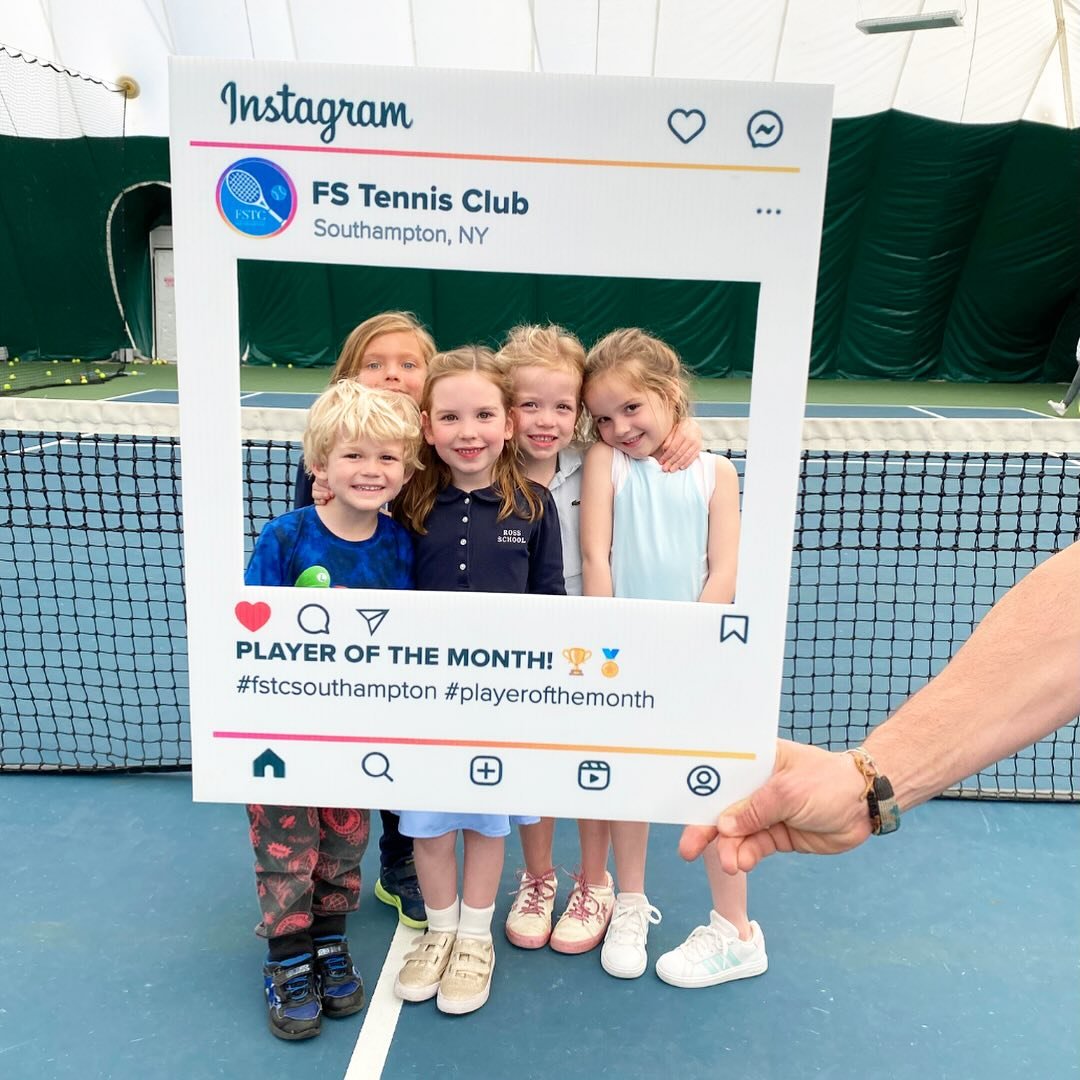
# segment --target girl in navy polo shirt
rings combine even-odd
[[[414,531],[416,588],[420,590],[565,594],[558,513],[547,489],[526,479],[512,441],[511,390],[507,374],[489,348],[468,347],[435,356],[429,365],[421,402],[425,446],[422,470],[412,479],[395,508],[395,515]],[[512,825],[539,820],[501,815],[440,813],[406,811],[401,814],[401,832],[413,837],[416,866],[427,911],[428,931],[406,958],[394,987],[403,1000],[422,1001],[436,996],[439,1010],[459,1014],[479,1009],[488,998],[494,961],[491,925],[503,864],[504,840]],[[464,832],[465,866],[460,902],[457,890],[456,831]]]

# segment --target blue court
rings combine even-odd
[[[396,914],[370,894],[378,856],[369,848],[360,913],[351,917],[350,935],[370,1000],[359,1016],[325,1024],[320,1038],[284,1044],[266,1032],[260,973],[262,949],[250,931],[257,917],[246,818],[240,806],[192,804],[187,776],[5,777],[0,792],[0,822],[14,859],[0,904],[0,945],[11,973],[0,1014],[0,1061],[11,1080],[166,1078],[252,1080],[268,1076],[367,1077],[405,1078],[460,1077],[731,1077],[760,1080],[863,1076],[870,1065],[895,1080],[966,1077],[1067,1077],[1080,1073],[1080,877],[1077,806],[937,801],[909,814],[899,832],[839,858],[778,857],[767,861],[750,879],[751,912],[765,932],[771,968],[758,978],[696,992],[670,988],[651,973],[626,983],[603,974],[596,952],[577,957],[517,950],[501,937],[518,854],[511,837],[495,934],[497,958],[491,1001],[470,1017],[446,1017],[430,1002],[398,1008],[380,971],[395,934]],[[680,941],[708,910],[704,873],[675,855],[677,829],[657,827],[650,846],[650,897],[665,916],[649,937],[651,958]],[[576,840],[560,822],[555,859],[573,866]]]
[[[446,1018],[432,1004],[398,1006],[389,987],[410,935],[371,893],[378,860],[374,838],[367,857],[361,910],[349,925],[370,1001],[359,1016],[326,1024],[318,1040],[286,1045],[266,1032],[251,852],[242,807],[192,804],[188,775],[59,775],[5,774],[0,789],[0,828],[15,859],[0,904],[0,946],[13,974],[0,1001],[0,1074],[14,1078],[255,1077],[292,1073],[323,1077],[635,1077],[846,1078],[874,1069],[897,1078],[1080,1075],[1080,853],[1077,803],[939,800],[908,815],[900,832],[838,859],[775,858],[750,877],[751,914],[765,930],[771,969],[759,978],[701,991],[674,990],[652,975],[624,983],[602,973],[597,953],[576,957],[516,950],[501,935],[521,856],[511,836],[496,919],[497,964],[490,1003],[471,1017]],[[188,755],[182,528],[175,443],[153,437],[82,438],[6,433],[0,542],[13,556],[0,564],[6,680],[0,684],[0,767],[171,767]],[[1080,459],[1061,455],[809,453],[804,461],[782,697],[782,733],[846,747],[942,665],[997,596],[1031,566],[1073,538],[1080,509]],[[649,936],[653,961],[708,916],[704,872],[677,859],[677,829],[657,827],[650,845],[649,894],[665,917]],[[1076,789],[1076,724],[962,787],[1052,797]],[[245,451],[245,522],[250,537],[264,518],[289,508],[296,446],[276,444]],[[577,864],[575,830],[559,823],[555,860],[569,870]],[[896,407],[816,406],[822,416],[897,416]],[[243,404],[303,408],[313,395],[252,394]],[[1027,410],[940,409],[938,415],[1033,419]],[[746,415],[746,404],[709,403],[698,415]],[[930,411],[912,406],[902,415],[925,418]],[[167,391],[134,397],[169,401]]]

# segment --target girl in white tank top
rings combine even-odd
[[[738,477],[729,459],[705,453],[685,472],[665,473],[654,458],[667,435],[689,412],[686,378],[677,356],[667,345],[637,329],[629,329],[609,333],[588,353],[582,394],[601,440],[586,454],[581,507],[581,535],[584,595],[725,603],[734,599],[739,523]],[[768,965],[759,925],[747,919],[746,874],[726,875],[711,846],[704,857],[714,906],[707,925],[696,928],[683,944],[658,959],[656,973],[664,980],[683,987],[702,987],[762,973]],[[662,918],[644,892],[648,823],[610,822],[618,892],[601,955],[602,967],[615,977],[636,978],[647,968],[647,929]]]

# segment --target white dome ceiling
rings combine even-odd
[[[1080,114],[1080,73],[1069,70],[1080,61],[1080,0],[757,0],[753,3],[718,3],[712,0],[94,0],[4,0],[0,7],[0,44],[113,84],[122,74],[136,78],[143,92],[127,106],[127,134],[168,134],[167,56],[187,55],[590,74],[834,83],[836,116],[849,117],[896,109],[946,121],[988,123],[1024,120],[1076,128]],[[867,36],[855,28],[858,19],[948,8],[962,10],[962,27]],[[11,128],[0,107],[0,133],[53,137],[65,135],[42,109],[31,130]]]

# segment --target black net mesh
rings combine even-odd
[[[0,549],[11,554],[0,563],[5,664],[0,686],[0,768],[12,770],[184,769],[190,762],[178,441],[174,437],[67,434],[37,430],[4,434],[4,480],[0,488]],[[834,748],[854,745],[895,706],[940,670],[996,599],[1026,571],[1075,538],[1080,490],[1080,463],[1065,454],[940,452],[907,448],[884,451],[808,451],[803,454],[782,693],[781,735]],[[963,782],[953,793],[986,797],[1077,799],[1076,722],[1036,746]],[[243,443],[245,518],[248,549],[265,521],[290,509],[299,446],[286,436]]]

